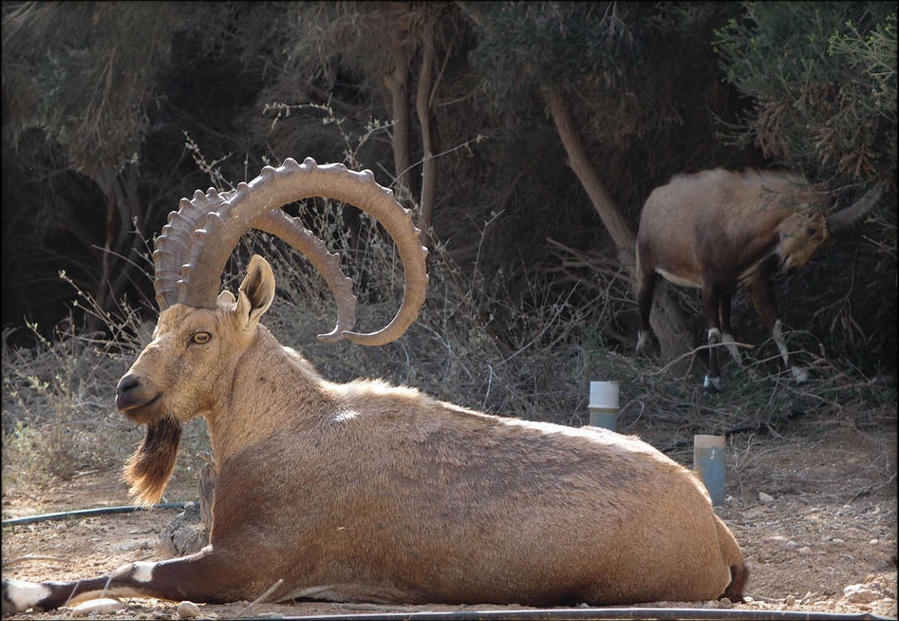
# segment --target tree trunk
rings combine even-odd
[[[434,156],[434,144],[431,118],[430,99],[432,84],[433,36],[433,21],[429,21],[424,27],[422,35],[422,56],[417,89],[416,106],[419,124],[421,129],[422,149],[422,176],[420,202],[419,227],[421,231],[421,242],[427,246],[432,219],[436,182],[436,160]]]
[[[106,198],[106,213],[104,246],[101,255],[101,272],[94,296],[95,302],[98,309],[103,309],[109,297],[110,284],[109,279],[111,271],[112,257],[110,250],[114,247],[117,230],[116,224],[118,208],[116,186],[116,172],[114,168],[108,166],[97,173],[95,179]],[[96,330],[100,328],[100,320],[92,315],[88,315],[87,322],[88,330]]]
[[[582,145],[566,102],[559,91],[553,89],[546,94],[553,119],[568,157],[568,163],[582,184],[600,218],[616,245],[621,263],[631,275],[632,284],[636,282],[635,250],[635,235],[621,214],[589,160]],[[691,349],[692,340],[684,315],[669,296],[663,283],[659,282],[656,286],[653,309],[650,316],[650,324],[659,340],[662,358],[669,360]]]
[[[118,250],[122,257],[133,260],[122,260],[120,268],[109,293],[116,299],[125,288],[135,266],[134,261],[137,257],[141,240],[141,233],[140,229],[143,222],[143,207],[138,192],[138,171],[136,166],[128,165],[117,186],[118,201],[125,207],[120,211],[127,214],[128,220],[119,235]]]
[[[410,127],[408,105],[408,66],[406,53],[401,49],[397,49],[395,65],[390,73],[384,75],[384,82],[390,94],[391,98],[393,128],[392,139],[395,169],[395,193],[398,198],[407,200],[411,197],[409,179],[410,157],[409,141]]]

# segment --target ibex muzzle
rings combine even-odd
[[[379,219],[396,241],[407,277],[404,302],[391,324],[372,334],[351,333],[352,299],[334,262],[319,255],[318,264],[336,267],[328,277],[338,294],[338,328],[329,335],[373,345],[397,339],[416,318],[426,288],[425,254],[408,214],[368,174],[289,160],[226,197],[209,192],[184,203],[157,243],[157,289],[162,311],[152,340],[117,387],[117,404],[126,416],[147,424],[147,435],[125,471],[136,499],[149,505],[159,499],[173,465],[182,423],[198,415],[207,420],[217,470],[210,545],[196,554],[160,562],[133,562],[108,575],[75,583],[3,581],[4,606],[14,610],[55,607],[101,593],[214,603],[256,598],[271,587],[270,601],[299,598],[400,603],[611,604],[666,600],[740,599],[747,572],[738,544],[714,511],[705,488],[692,473],[636,438],[596,428],[575,428],[492,416],[433,399],[415,389],[364,379],[341,385],[324,380],[298,352],[280,345],[259,321],[275,296],[274,276],[266,260],[254,255],[236,295],[217,292],[220,270],[244,228],[276,221],[265,214],[300,196],[321,195],[355,203]]]

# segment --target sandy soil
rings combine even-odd
[[[893,617],[897,616],[896,587],[897,515],[896,478],[896,430],[894,418],[881,428],[859,430],[850,422],[839,420],[792,428],[789,435],[735,435],[728,449],[727,476],[728,499],[718,511],[741,544],[752,570],[747,590],[751,600],[734,606],[739,609],[791,610],[853,613],[866,612]],[[3,575],[26,580],[68,580],[99,575],[129,561],[158,559],[153,546],[158,533],[179,511],[157,510],[3,528]],[[114,472],[94,472],[42,489],[3,489],[2,514],[4,519],[53,511],[128,504],[126,489]],[[305,602],[279,604],[239,602],[226,605],[200,605],[200,618],[262,617],[322,614],[502,609],[498,606],[391,606]],[[149,599],[127,599],[115,618],[177,618],[175,603]],[[197,498],[195,477],[176,473],[166,495],[169,501]],[[72,616],[68,608],[52,613],[26,612],[9,618],[44,619]],[[720,602],[662,602],[655,606],[724,607]],[[643,437],[659,446],[665,445],[664,430],[654,429]],[[691,457],[686,451],[672,456],[688,465]],[[16,560],[26,555],[53,556],[44,560]],[[854,595],[844,596],[844,588],[860,584]]]

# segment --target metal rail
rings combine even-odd
[[[620,607],[616,608],[569,608],[467,611],[358,613],[278,617],[286,621],[346,621],[350,619],[364,621],[526,621],[540,619],[554,621],[575,620],[579,621],[649,619],[664,621],[686,619],[763,620],[808,621],[863,620],[886,621],[890,618],[866,613],[853,614],[803,611],[751,610],[694,608],[662,608]]]

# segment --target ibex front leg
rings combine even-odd
[[[237,573],[245,564],[216,553],[210,545],[199,552],[191,555],[159,562],[136,562],[127,564],[108,575],[78,581],[33,583],[4,579],[2,585],[2,613],[20,612],[32,608],[52,610],[69,603],[106,596],[123,597],[153,597],[175,601],[186,600],[214,603],[250,598],[252,594],[244,593],[246,580],[241,581]]]
[[[760,273],[748,280],[746,284],[758,313],[771,333],[785,365],[790,371],[796,383],[804,383],[808,378],[808,372],[803,367],[792,365],[788,357],[788,350],[783,338],[781,321],[777,316],[773,292],[769,281],[765,275]]]

